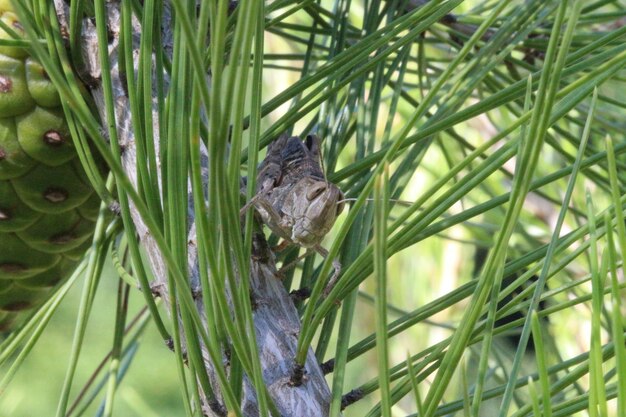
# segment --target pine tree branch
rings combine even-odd
[[[296,388],[288,383],[293,366],[300,324],[300,320],[291,298],[278,278],[273,256],[262,234],[256,234],[253,243],[253,254],[250,264],[251,290],[254,310],[253,317],[263,375],[269,393],[281,416],[328,416],[330,392],[313,352],[309,351],[305,368],[307,382]],[[107,2],[109,42],[109,52],[116,107],[116,124],[120,145],[123,149],[122,160],[125,171],[133,183],[137,187],[136,149],[125,77],[120,72],[119,62],[120,4],[116,1]],[[135,208],[131,204],[131,211],[136,231],[147,254],[155,280],[153,284],[166,304],[170,300],[167,279],[167,267],[156,243]],[[99,81],[101,72],[98,60],[98,50],[96,32],[92,21],[85,19],[83,25],[82,44],[86,75],[96,82],[91,86],[91,93],[100,110],[101,120],[106,120],[103,91]],[[191,206],[188,218],[189,229],[188,264],[191,288],[199,288],[199,276],[195,238],[195,214]],[[208,416],[225,416],[225,411],[213,365],[206,350],[203,355],[212,386],[219,398],[217,403],[206,404],[202,411]],[[244,416],[250,417],[259,415],[256,396],[248,376],[244,376],[241,406]],[[62,0],[54,0],[60,22],[66,29],[70,10]],[[164,51],[172,51],[172,25],[163,24],[162,37],[165,41]],[[138,52],[138,40],[141,34],[141,25],[133,18],[134,52]],[[156,113],[155,111],[154,142],[158,154],[159,139]],[[205,317],[202,300],[197,296],[196,305],[201,317]],[[204,182],[208,182],[208,170],[205,169]],[[189,202],[193,200],[190,188],[188,189]],[[167,12],[163,22],[171,22]],[[223,358],[226,363],[228,355],[223,351]]]

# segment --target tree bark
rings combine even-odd
[[[309,350],[305,366],[306,378],[302,386],[294,387],[288,384],[292,372],[300,325],[300,319],[289,295],[277,277],[273,254],[266,244],[263,235],[255,235],[254,240],[254,255],[250,262],[251,291],[255,306],[253,316],[260,359],[266,386],[281,416],[327,417],[331,394],[313,351]],[[118,58],[118,45],[121,21],[120,16],[120,5],[118,1],[109,1],[107,5],[107,18],[109,38],[109,52],[116,107],[116,125],[121,148],[123,149],[122,162],[127,175],[137,187],[136,150],[129,102],[124,83],[125,78],[119,71]],[[85,19],[83,23],[83,55],[87,73],[96,83],[90,87],[92,95],[98,105],[101,120],[106,120],[103,92],[99,82],[101,71],[95,26],[91,20]],[[137,233],[146,252],[155,278],[154,285],[158,287],[164,302],[168,303],[167,267],[156,244],[135,207],[131,205],[132,216]],[[188,248],[189,252],[188,265],[191,288],[199,288],[197,254],[195,243],[195,215],[191,203],[188,218]],[[249,378],[245,375],[241,406],[244,416],[249,417],[260,415],[255,394]],[[172,51],[172,35],[171,14],[165,13],[162,34],[165,51]],[[67,28],[69,10],[64,0],[54,0],[61,26]],[[208,404],[202,411],[208,416],[226,416],[221,396],[218,404]],[[208,353],[204,352],[205,365],[218,397],[220,391]],[[138,48],[141,31],[140,23],[133,17],[134,56],[138,56]],[[159,142],[157,119],[155,112],[154,141],[157,150]],[[196,305],[201,317],[205,317],[202,300],[197,300]],[[208,170],[205,169],[205,185],[208,178]],[[187,195],[192,202],[191,188]]]

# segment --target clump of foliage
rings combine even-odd
[[[83,149],[97,148],[110,169],[115,191],[109,194],[103,180],[91,179],[103,201],[119,201],[119,217],[97,226],[94,243],[81,268],[31,320],[1,344],[0,365],[8,369],[0,381],[0,393],[6,387],[71,285],[85,279],[71,358],[56,415],[66,415],[80,351],[94,314],[92,307],[107,259],[112,259],[120,283],[111,335],[109,377],[99,368],[101,383],[76,394],[72,417],[101,397],[103,414],[110,416],[142,334],[153,332],[150,320],[174,351],[161,359],[175,361],[186,415],[254,415],[237,405],[253,391],[258,415],[276,415],[278,399],[266,386],[267,364],[256,353],[263,335],[255,334],[255,313],[249,289],[256,277],[248,269],[255,227],[252,214],[239,218],[241,177],[253,179],[264,148],[282,132],[322,137],[325,175],[343,190],[348,206],[323,244],[330,250],[326,259],[313,254],[283,276],[284,289],[311,296],[294,300],[302,324],[300,330],[284,329],[296,348],[286,362],[304,365],[311,347],[328,383],[329,393],[320,395],[331,416],[451,415],[468,416],[626,416],[626,347],[624,343],[622,262],[626,253],[624,194],[626,7],[618,1],[424,1],[416,0],[227,2],[171,1],[171,10],[159,1],[120,1],[119,30],[108,34],[104,1],[70,9],[67,34],[62,36],[51,9],[18,0],[15,9],[23,19],[32,50],[68,103],[69,123]],[[84,28],[97,36],[100,54],[102,111],[99,118],[71,68],[80,67],[82,41],[78,16],[93,13],[93,25]],[[167,317],[152,298],[149,253],[160,252],[164,269],[152,269],[166,286]],[[195,214],[198,277],[187,272],[189,206],[207,208]],[[116,70],[127,90],[129,125],[101,123],[121,116],[114,97]],[[141,247],[133,217],[142,221],[156,247]],[[342,264],[341,276],[327,296],[323,293],[336,258]],[[285,266],[305,252],[293,246],[275,256]],[[110,36],[117,37],[119,61],[112,65],[106,52]],[[136,158],[117,140],[131,130]],[[134,321],[127,320],[130,293],[140,311]]]

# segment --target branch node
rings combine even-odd
[[[174,352],[174,342],[172,337],[169,337],[164,341],[167,348],[173,352]]]
[[[152,294],[154,298],[162,298],[163,294],[163,290],[165,285],[163,283],[153,282],[150,285],[150,291]]]
[[[290,376],[289,385],[293,387],[298,387],[302,385],[307,379],[305,375],[306,373],[304,366],[298,363],[295,363],[292,369],[291,378]]]
[[[326,375],[332,372],[333,372],[335,364],[335,359],[331,359],[321,364],[320,367],[324,375]]]
[[[358,401],[364,397],[364,392],[360,389],[354,389],[348,393],[343,396],[342,395],[341,406],[341,410],[343,410],[348,406]]]
[[[311,294],[311,289],[307,287],[304,287],[297,290],[294,290],[290,292],[290,296],[294,302],[303,301],[309,298]]]

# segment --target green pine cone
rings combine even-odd
[[[11,330],[15,327],[20,312],[37,307],[46,300],[53,288],[69,276],[90,244],[100,201],[86,178],[73,145],[61,107],[60,97],[41,65],[28,56],[26,49],[3,45],[0,49],[0,333]],[[20,35],[21,27],[7,0],[0,0],[0,19]],[[0,29],[0,39],[11,39],[10,35]]]

